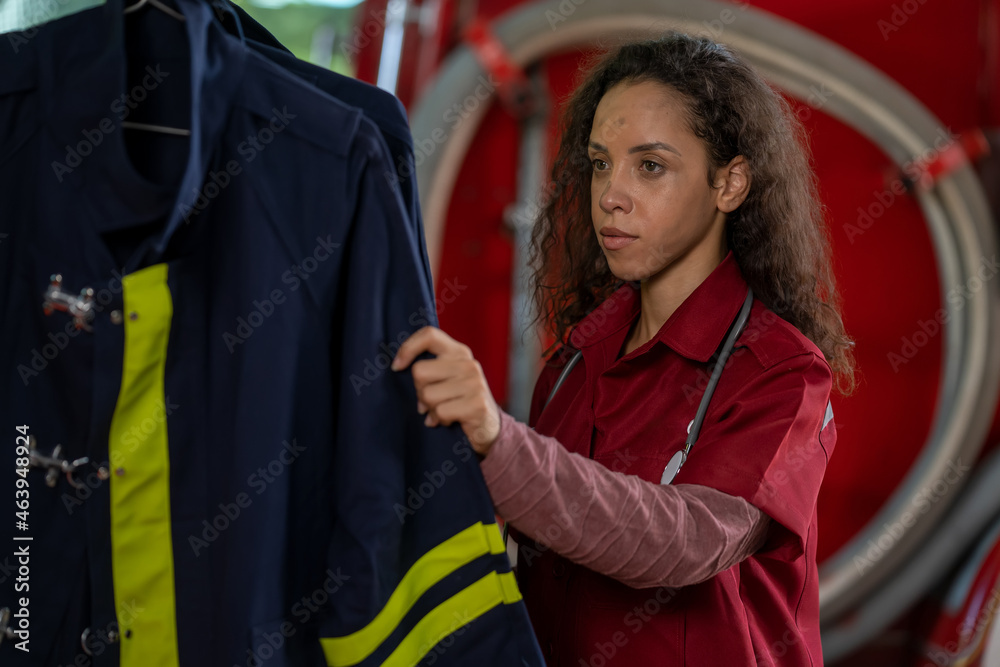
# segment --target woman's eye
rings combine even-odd
[[[606,168],[607,164],[605,161],[598,158],[591,160],[594,171],[600,171]]]
[[[646,160],[642,162],[642,167],[647,171],[653,173],[659,173],[663,168],[663,166],[656,162],[650,160]]]

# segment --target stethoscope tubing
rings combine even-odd
[[[754,297],[752,290],[748,287],[747,294],[740,310],[719,352],[712,374],[704,392],[689,429],[684,448],[682,462],[686,457],[698,437],[711,400],[722,373],[735,345],[737,339],[744,329],[749,317]],[[547,398],[542,410],[549,404],[582,357],[582,350],[577,350],[561,372]]]
[[[753,292],[749,286],[744,302],[720,350],[708,384],[703,394],[694,418],[691,423],[685,443],[685,447],[674,454],[663,473],[660,484],[669,484],[677,474],[684,463],[690,450],[697,439],[711,400],[722,373],[738,338],[747,323],[753,303]],[[582,357],[582,350],[577,350],[562,370],[547,398],[542,410],[546,408]],[[505,522],[502,532],[503,541],[506,545],[510,525]]]
[[[704,392],[690,429],[685,445],[685,455],[697,439],[711,400],[722,373],[738,338],[745,326],[751,310],[753,299],[752,289],[748,288],[746,297],[732,329],[724,342],[708,384]]]

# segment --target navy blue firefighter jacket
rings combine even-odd
[[[263,26],[249,15],[246,10],[229,0],[220,0],[217,4],[232,14],[233,20],[225,13],[219,12],[224,26],[232,34],[242,34],[246,45],[289,72],[317,87],[324,92],[350,106],[357,107],[374,123],[386,143],[394,170],[386,175],[398,188],[418,239],[424,239],[424,233],[415,176],[416,170],[412,138],[409,128],[405,109],[399,99],[387,91],[367,83],[296,58]],[[425,244],[419,243],[419,249],[428,277],[430,272]]]
[[[118,0],[7,37],[0,51],[0,352],[5,373],[0,388],[0,423],[8,443],[0,490],[10,500],[0,533],[0,608],[10,609],[15,638],[0,642],[0,664],[109,666],[542,665],[475,460],[459,430],[423,427],[410,375],[387,370],[396,346],[418,327],[436,322],[423,249],[393,176],[392,159],[378,130],[363,114],[275,65],[222,28],[207,3],[177,0],[183,23],[152,7],[124,16]],[[133,122],[190,130],[188,137],[126,127]],[[70,474],[45,467],[44,455],[66,461]],[[22,468],[30,448],[38,465]]]

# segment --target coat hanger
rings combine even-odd
[[[190,136],[191,132],[187,129],[127,121],[123,121],[120,125],[124,128],[144,130],[177,136]],[[147,4],[156,8],[179,21],[183,22],[187,19],[180,13],[158,0],[140,0],[136,3],[125,7],[123,14],[129,14],[137,11]]]
[[[180,13],[158,0],[138,0],[140,1],[125,8],[123,13],[128,14],[137,11],[148,4],[156,8],[182,22],[186,20],[184,16]]]

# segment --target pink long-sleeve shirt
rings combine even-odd
[[[566,450],[553,438],[544,436],[501,412],[501,433],[480,466],[498,513],[523,534],[546,545],[568,559],[635,588],[660,586],[679,587],[704,581],[738,563],[759,549],[765,540],[770,518],[745,500],[701,485],[657,485],[631,475],[615,472],[597,462]]]

